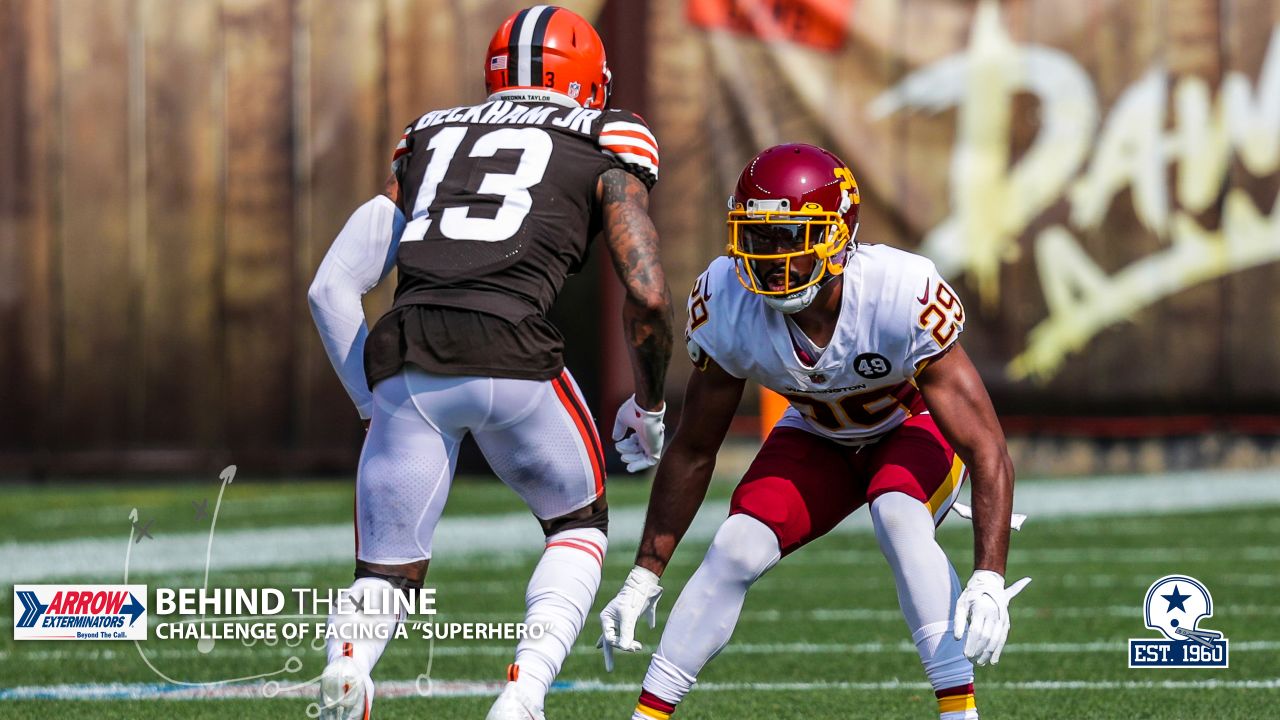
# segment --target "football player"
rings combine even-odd
[[[544,696],[578,635],[598,589],[606,545],[605,459],[594,421],[562,357],[562,336],[546,317],[567,276],[581,269],[592,237],[601,233],[625,290],[623,325],[634,371],[635,393],[618,411],[614,434],[632,471],[655,464],[663,438],[663,383],[671,351],[673,318],[647,197],[660,169],[657,143],[641,117],[609,106],[611,78],[601,40],[588,21],[563,8],[538,4],[511,15],[494,34],[483,63],[488,99],[479,105],[429,111],[408,125],[394,153],[386,192],[355,211],[327,253],[308,292],[313,314],[331,362],[369,428],[357,474],[355,599],[378,597],[393,589],[421,588],[431,554],[432,536],[445,504],[460,442],[470,432],[499,478],[523,498],[546,532],[545,549],[526,590],[527,623],[546,626],[546,634],[519,642],[504,690],[488,714],[490,720],[543,718]],[[366,718],[374,696],[371,672],[401,617],[367,600],[357,612],[331,616],[332,626],[362,625],[380,639],[330,640],[322,684],[322,717]],[[399,270],[394,307],[368,332],[359,299],[394,267]]]
[[[749,588],[776,563],[827,532],[864,503],[869,506],[876,537],[895,578],[900,606],[945,720],[976,718],[972,663],[998,662],[1009,627],[1008,602],[1030,579],[1005,587],[1004,578],[1012,508],[1013,470],[1004,438],[984,385],[958,341],[965,319],[962,303],[928,259],[882,245],[855,245],[860,199],[854,176],[836,155],[811,145],[791,144],[769,148],[749,161],[730,200],[728,257],[718,257],[698,279],[688,300],[687,350],[697,369],[688,382],[681,420],[658,468],[636,564],[621,590],[601,614],[606,667],[612,668],[612,649],[640,650],[633,633],[640,616],[654,624],[660,577],[705,496],[719,449],[749,378],[785,396],[790,403],[733,494],[730,513],[674,606],[644,681],[634,720],[665,720],[691,690],[700,671],[729,641]],[[975,570],[964,589],[934,534],[970,473],[974,482]]]

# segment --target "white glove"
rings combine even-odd
[[[658,411],[648,411],[639,407],[633,394],[618,410],[612,434],[615,446],[627,468],[628,472],[637,472],[656,465],[661,455],[665,433],[665,426],[663,420],[665,413],[665,404]]]
[[[1010,629],[1009,602],[1032,580],[1027,576],[1005,589],[1004,578],[998,573],[986,570],[975,570],[957,601],[953,621],[955,639],[960,640],[964,635],[968,623],[968,636],[963,649],[964,654],[979,665],[998,663]]]
[[[641,616],[647,614],[650,629],[656,627],[657,604],[663,591],[659,584],[659,577],[649,570],[636,566],[630,572],[620,592],[606,606],[599,615],[602,626],[602,634],[596,646],[602,649],[606,671],[610,672],[614,669],[613,652],[614,647],[626,652],[635,652],[642,649],[642,644],[634,639],[636,622]]]

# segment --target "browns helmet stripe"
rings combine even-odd
[[[540,86],[544,84],[543,79],[543,56],[547,27],[551,18],[559,8],[555,7],[546,7],[537,18],[533,31],[530,46],[531,58],[530,67],[530,80],[527,84]]]
[[[547,24],[551,15],[558,9],[544,5],[536,5],[521,11],[512,26],[508,49],[509,57],[509,77],[513,78],[516,86],[533,86],[542,84],[542,45],[545,39]],[[514,61],[515,67],[510,66]]]
[[[518,13],[512,26],[508,42],[507,76],[514,80],[518,78],[520,73],[525,69],[520,59],[519,45],[518,41],[527,16],[532,8],[525,8]],[[516,84],[524,84],[517,82]]]

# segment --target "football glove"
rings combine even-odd
[[[963,651],[968,658],[979,665],[998,663],[1010,629],[1009,602],[1032,580],[1027,576],[1005,589],[1004,578],[998,573],[986,570],[975,570],[957,601],[953,621],[953,631],[955,639],[960,640],[965,634],[967,625],[968,635]]]
[[[618,410],[612,434],[615,446],[627,468],[627,472],[637,472],[656,465],[661,455],[665,433],[665,426],[663,420],[665,413],[665,404],[658,411],[647,411],[640,407],[633,394]]]
[[[642,649],[643,645],[634,639],[636,623],[641,616],[647,615],[648,624],[651,629],[656,627],[657,604],[663,591],[659,584],[659,577],[649,570],[636,566],[630,572],[617,596],[609,602],[599,615],[602,626],[602,634],[596,646],[602,649],[606,671],[610,672],[614,669],[613,652],[614,647],[626,652],[635,652]]]

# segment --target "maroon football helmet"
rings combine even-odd
[[[736,260],[739,279],[745,288],[775,301],[770,303],[789,313],[809,304],[824,279],[842,273],[845,259],[857,230],[860,198],[856,181],[844,162],[828,151],[812,145],[795,143],[770,147],[753,158],[744,169],[729,202],[728,224],[729,234],[728,254]],[[791,262],[806,256],[816,259],[809,277],[793,283]],[[781,281],[770,284],[757,271],[760,264],[776,267],[783,260]]]

